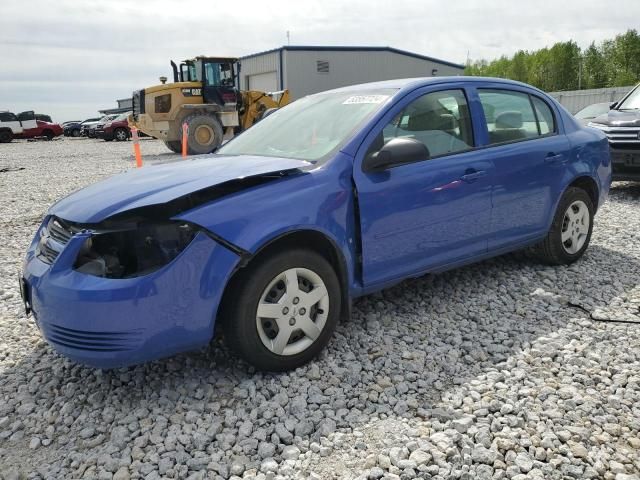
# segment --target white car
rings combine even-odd
[[[34,111],[23,112],[18,115],[8,111],[0,111],[0,143],[8,143],[12,141],[15,135],[21,134],[24,129],[36,128],[37,124]]]

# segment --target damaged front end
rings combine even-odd
[[[58,352],[81,363],[102,368],[110,368],[131,365],[208,345],[213,335],[219,305],[226,286],[234,271],[242,266],[250,254],[200,225],[178,217],[203,204],[214,204],[218,199],[239,194],[238,201],[242,201],[242,193],[291,176],[304,175],[299,162],[277,161],[279,169],[260,159],[248,160],[261,168],[249,173],[247,166],[234,166],[229,159],[208,159],[187,164],[186,171],[174,166],[151,167],[148,172],[124,174],[79,191],[51,207],[26,254],[21,282],[25,301],[44,337]]]
[[[45,339],[58,352],[81,363],[100,368],[110,368],[130,365],[205,346],[212,338],[219,304],[226,283],[241,260],[239,256],[217,242],[196,226],[185,222],[165,221],[134,221],[112,225],[107,222],[90,226],[70,223],[51,215],[45,220],[27,253],[23,271],[24,297]]]
[[[106,278],[129,278],[149,274],[174,260],[191,242],[195,237],[198,230],[188,223],[167,221],[162,223],[141,223],[129,226],[123,226],[120,230],[93,231],[81,247],[73,267],[77,272]]]

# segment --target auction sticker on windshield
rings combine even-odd
[[[384,101],[389,98],[389,95],[360,95],[356,96],[352,96],[345,100],[342,104],[378,104]]]

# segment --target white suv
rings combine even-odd
[[[23,112],[18,115],[8,111],[0,111],[0,143],[7,143],[11,142],[15,135],[20,134],[26,129],[37,128],[37,124],[34,112],[33,111]]]

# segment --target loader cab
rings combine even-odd
[[[217,104],[221,106],[238,103],[239,99],[239,92],[235,85],[236,70],[238,63],[238,59],[229,57],[205,57],[201,56],[194,59],[182,61],[179,68],[172,62],[172,66],[174,71],[174,78],[182,82],[195,82],[202,83],[202,87],[203,103],[210,104]]]

